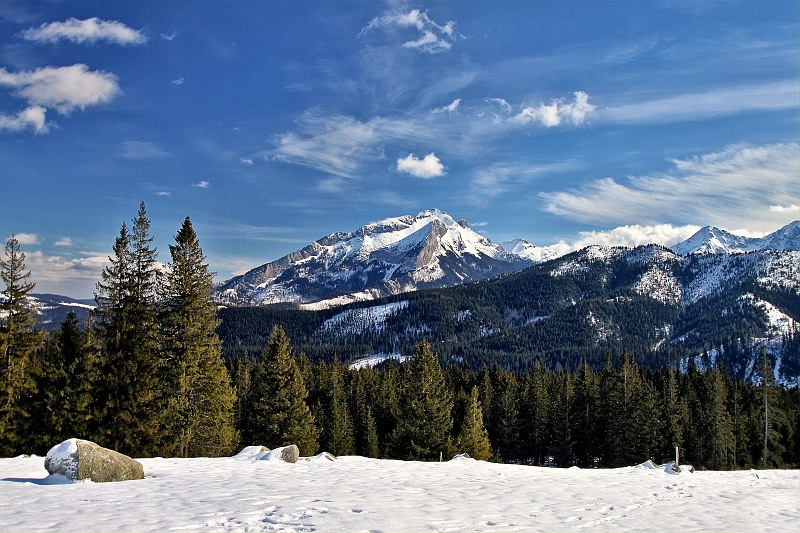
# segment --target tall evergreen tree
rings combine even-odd
[[[82,330],[74,311],[70,311],[61,325],[60,329],[39,353],[39,370],[37,374],[37,390],[34,400],[37,409],[36,416],[38,428],[36,448],[39,453],[44,453],[55,443],[74,437],[94,439],[91,408],[91,390],[96,381],[94,362],[90,343],[90,336],[87,331]]]
[[[391,449],[395,457],[413,460],[434,460],[451,452],[450,432],[453,424],[452,416],[453,400],[452,393],[446,385],[445,377],[437,356],[433,353],[429,343],[423,341],[417,344],[415,355],[404,370],[403,383],[398,399],[398,423],[391,436]]]
[[[128,455],[148,456],[161,454],[166,441],[166,394],[161,376],[165,369],[161,352],[162,341],[157,320],[159,269],[149,230],[150,224],[143,202],[129,234],[124,222],[113,248],[114,256],[109,258],[111,264],[103,270],[95,298],[98,307],[97,318],[97,338],[101,345],[100,366],[100,384],[95,392],[95,406],[101,443]]]
[[[584,467],[593,467],[600,454],[597,435],[599,424],[597,419],[599,412],[600,402],[598,380],[597,376],[585,360],[575,380],[573,388],[574,392],[570,407],[570,414],[571,434],[574,439],[573,452],[579,466]]]
[[[728,411],[728,388],[726,375],[719,365],[706,374],[709,396],[706,403],[707,409],[707,414],[705,418],[708,434],[709,451],[707,455],[710,467],[716,470],[728,469],[733,461],[734,439],[731,417]]]
[[[33,353],[42,344],[43,338],[42,333],[34,330],[35,322],[34,313],[29,300],[29,292],[35,287],[35,283],[28,281],[32,273],[25,268],[25,255],[20,249],[18,240],[13,236],[7,240],[5,248],[5,257],[0,263],[0,277],[5,285],[0,303],[0,353],[3,357],[0,366],[0,456],[6,456],[20,452],[29,437],[29,419],[30,407],[28,397],[35,389],[33,365]]]
[[[163,334],[168,378],[168,421],[172,451],[181,457],[225,455],[231,452],[238,439],[234,428],[233,411],[235,396],[227,370],[222,362],[220,341],[215,331],[218,324],[215,304],[212,299],[214,274],[210,271],[190,218],[186,217],[175,238],[175,245],[170,245],[171,262],[166,270],[162,313],[160,319]]]
[[[762,346],[759,355],[759,369],[758,373],[761,379],[761,410],[759,418],[761,422],[763,450],[761,457],[761,464],[763,468],[779,468],[783,466],[785,449],[781,433],[787,422],[786,414],[782,411],[776,398],[779,393],[778,388],[775,383],[775,378],[771,360],[766,347]]]
[[[456,440],[456,448],[459,453],[467,453],[471,457],[478,460],[489,460],[492,455],[491,445],[488,434],[484,426],[482,408],[480,404],[478,389],[475,385],[471,390],[470,396],[468,397],[460,432]]]
[[[325,378],[325,393],[324,404],[322,409],[320,443],[321,448],[335,455],[351,455],[355,453],[355,446],[353,430],[344,384],[344,367],[337,356],[328,366]]]
[[[373,411],[372,404],[368,398],[366,383],[368,375],[375,375],[373,369],[363,369],[354,372],[350,387],[351,395],[351,411],[353,415],[353,426],[355,453],[365,457],[376,458],[380,456],[380,451],[377,424]]]
[[[522,453],[528,464],[543,465],[547,457],[549,440],[547,429],[549,416],[550,396],[550,386],[551,376],[538,360],[531,371],[524,376],[520,409]]]
[[[250,413],[250,423],[252,444],[258,443],[272,447],[296,444],[303,455],[310,455],[315,453],[318,447],[318,440],[319,431],[306,401],[308,393],[301,373],[291,354],[290,342],[281,326],[275,326],[271,332],[268,345],[253,367]]]

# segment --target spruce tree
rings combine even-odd
[[[521,395],[520,418],[521,422],[520,431],[523,456],[528,463],[538,465],[544,464],[548,450],[548,441],[547,426],[549,417],[550,395],[550,386],[551,376],[538,360],[532,369],[524,378]]]
[[[22,452],[30,433],[29,422],[30,407],[29,398],[35,389],[33,363],[33,352],[42,344],[43,338],[42,333],[34,330],[35,323],[34,312],[29,301],[29,293],[35,287],[35,283],[28,281],[32,273],[25,268],[25,254],[20,250],[18,240],[13,236],[7,240],[5,248],[5,257],[0,263],[0,277],[5,285],[0,303],[0,353],[3,357],[0,366],[0,456],[6,456]]]
[[[157,319],[159,271],[157,252],[152,246],[152,238],[149,232],[150,224],[143,202],[129,234],[124,222],[113,247],[114,255],[102,273],[95,297],[98,308],[97,314],[96,333],[101,349],[99,360],[100,381],[95,393],[95,406],[100,443],[123,453],[140,457],[162,454],[168,436],[165,430],[166,396],[165,383],[161,378],[165,370],[161,352],[162,340]]]
[[[301,373],[291,355],[290,341],[281,326],[275,326],[271,332],[268,344],[253,367],[250,409],[250,434],[253,441],[246,444],[261,444],[272,448],[292,444],[297,445],[302,455],[311,455],[315,453],[318,447],[318,430],[306,400],[308,393]]]
[[[440,454],[447,455],[451,452],[450,432],[453,424],[452,417],[453,400],[452,393],[446,385],[445,377],[437,357],[426,340],[417,344],[415,355],[403,372],[403,384],[398,397],[398,423],[391,436],[391,450],[394,457],[412,460],[439,460]]]
[[[571,434],[574,439],[573,451],[579,466],[584,467],[595,467],[595,460],[601,455],[597,440],[597,433],[599,425],[598,419],[600,403],[598,380],[597,376],[588,363],[584,360],[580,371],[576,377],[573,388],[574,392],[570,408],[570,416]]]
[[[478,387],[474,386],[468,398],[460,432],[456,440],[456,450],[460,453],[467,453],[471,457],[478,460],[489,460],[492,455],[491,445],[488,434],[483,423],[483,414],[479,399]]]
[[[168,421],[172,451],[181,457],[225,455],[231,452],[238,439],[234,428],[233,411],[235,394],[221,356],[221,344],[215,330],[219,322],[216,316],[216,306],[212,299],[214,274],[210,271],[190,218],[186,217],[175,238],[176,244],[170,246],[171,261],[166,271],[162,314],[160,320],[163,333],[168,380]]]
[[[371,369],[363,369],[354,372],[351,387],[351,411],[353,415],[353,426],[355,453],[365,457],[377,458],[380,454],[378,433],[376,420],[373,414],[372,405],[368,398],[365,382],[368,376],[376,376],[375,372]]]
[[[328,369],[327,382],[327,395],[324,413],[325,418],[320,439],[321,448],[335,455],[351,455],[355,453],[355,447],[353,429],[345,391],[343,374],[345,370],[339,358],[335,356]]]

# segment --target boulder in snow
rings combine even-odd
[[[293,444],[288,446],[277,448],[258,458],[261,460],[276,461],[292,463],[296,463],[299,457],[299,448]]]
[[[127,456],[112,450],[100,446],[90,441],[73,438],[66,440],[50,449],[45,459],[44,465],[49,474],[59,474],[73,481],[88,480],[96,482],[110,482],[140,479],[144,479],[144,473],[142,464]]]

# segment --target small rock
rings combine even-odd
[[[88,480],[96,482],[111,482],[140,479],[144,479],[143,465],[128,456],[100,446],[93,442],[79,439],[70,439],[55,446],[48,452],[44,465],[49,474],[59,474],[73,481]]]

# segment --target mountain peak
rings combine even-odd
[[[760,250],[800,250],[800,221],[795,221],[762,238],[753,238],[737,235],[713,226],[705,226],[699,230],[687,240],[675,245],[671,249],[679,255],[694,254],[720,254],[741,253]]]
[[[513,271],[532,264],[532,260],[504,249],[472,230],[466,221],[457,222],[448,214],[438,209],[423,210],[415,216],[405,215],[367,224],[351,233],[334,233],[282,258],[254,269],[222,284],[217,291],[217,301],[237,305],[261,305],[281,303],[303,304],[336,298],[336,303],[367,299],[419,289],[455,285]]]

